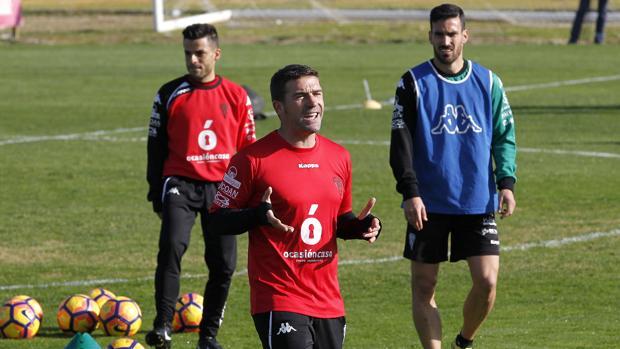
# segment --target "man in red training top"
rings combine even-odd
[[[337,238],[375,241],[381,229],[380,221],[370,213],[375,201],[373,197],[358,216],[352,214],[351,167],[350,155],[345,148],[318,134],[324,111],[323,93],[317,71],[305,65],[288,65],[274,74],[270,86],[273,106],[281,122],[280,128],[242,150],[233,157],[216,195],[209,221],[208,230],[222,234],[239,234],[249,230],[248,272],[251,294],[251,311],[263,348],[289,348],[342,349],[346,327],[344,306],[338,283],[338,269]]]
[[[200,327],[198,349],[221,348],[215,339],[222,320],[232,276],[236,266],[236,236],[215,234],[206,229],[208,210],[230,160],[238,150],[255,141],[253,113],[250,101],[244,89],[215,73],[215,65],[221,55],[216,28],[208,24],[193,24],[183,31],[183,46],[188,74],[164,84],[155,97],[149,128],[147,178],[149,185],[148,200],[152,202],[154,210],[162,220],[155,278],[155,297],[157,313],[153,330],[146,335],[147,344],[156,348],[171,348],[171,323],[180,288],[181,259],[189,245],[191,229],[199,212],[205,244],[205,260],[210,274],[205,288],[203,317]]]

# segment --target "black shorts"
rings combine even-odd
[[[255,327],[262,343],[263,349],[339,349],[343,347],[346,331],[346,322],[345,317],[331,318],[316,318],[292,312],[288,312],[273,311],[254,315],[253,316]]]
[[[449,215],[428,213],[428,220],[421,231],[416,230],[408,224],[403,257],[423,263],[438,263],[448,260],[448,237],[450,234],[450,261],[454,262],[474,256],[489,255],[499,255],[499,237],[494,213],[475,215]]]

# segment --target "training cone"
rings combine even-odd
[[[382,108],[382,104],[375,100],[370,99],[365,101],[364,106],[365,109],[376,110],[378,110]]]
[[[101,349],[100,345],[94,340],[90,334],[86,333],[76,333],[65,348],[66,349]]]

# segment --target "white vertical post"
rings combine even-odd
[[[230,19],[232,15],[232,11],[228,10],[214,12],[168,20],[165,19],[164,12],[164,7],[163,0],[153,0],[153,11],[154,27],[155,31],[160,32],[170,31],[172,30],[184,28],[195,23],[213,23],[225,21]]]
[[[164,19],[164,11],[163,0],[153,0],[153,23],[155,31],[160,32],[160,23],[163,23]]]

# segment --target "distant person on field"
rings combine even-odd
[[[372,243],[377,239],[381,228],[379,220],[370,213],[375,201],[372,197],[359,215],[352,214],[352,178],[350,154],[345,148],[318,134],[323,119],[324,103],[318,72],[307,66],[294,64],[286,66],[273,75],[270,87],[273,106],[280,120],[280,127],[238,153],[233,158],[215,197],[208,228],[220,234],[239,234],[249,231],[248,263],[251,311],[258,335],[264,349],[342,349],[346,330],[345,311],[338,280],[338,253],[337,238],[365,240]]]
[[[0,29],[7,28],[11,28],[11,35],[10,39],[14,41],[18,39],[18,29],[22,22],[21,0],[0,0]]]
[[[431,9],[429,38],[435,57],[410,69],[403,75],[396,89],[392,125],[390,152],[390,164],[397,182],[397,191],[402,194],[404,215],[408,223],[405,242],[404,257],[411,259],[413,320],[423,348],[441,349],[442,326],[435,298],[440,263],[449,259],[453,262],[466,259],[473,284],[463,306],[463,324],[451,348],[471,348],[475,336],[494,304],[499,265],[500,242],[495,217],[497,209],[502,218],[512,215],[516,204],[513,193],[516,167],[516,151],[513,115],[500,80],[497,75],[475,62],[463,59],[463,48],[468,39],[463,10],[456,5],[444,4]]]
[[[161,226],[155,283],[156,316],[153,330],[146,334],[146,343],[157,348],[171,348],[171,323],[175,306],[180,290],[181,261],[190,241],[190,233],[196,217],[200,213],[205,249],[205,260],[210,273],[204,295],[204,311],[200,328],[198,348],[221,348],[215,338],[222,321],[228,293],[236,263],[236,236],[214,234],[206,229],[208,211],[230,159],[240,149],[256,141],[252,107],[246,92],[242,87],[216,74],[215,66],[221,55],[216,28],[209,24],[194,24],[183,30],[183,44],[187,74],[163,85],[156,94],[149,126],[147,177],[149,185],[148,200],[152,202],[153,209],[161,219]]]
[[[569,44],[574,44],[578,42],[584,18],[590,8],[590,0],[580,0],[579,6],[576,12],[575,18],[572,27],[569,42]],[[598,15],[596,23],[596,27],[594,41],[597,44],[602,44],[604,40],[604,29],[607,13],[607,0],[598,0]]]

